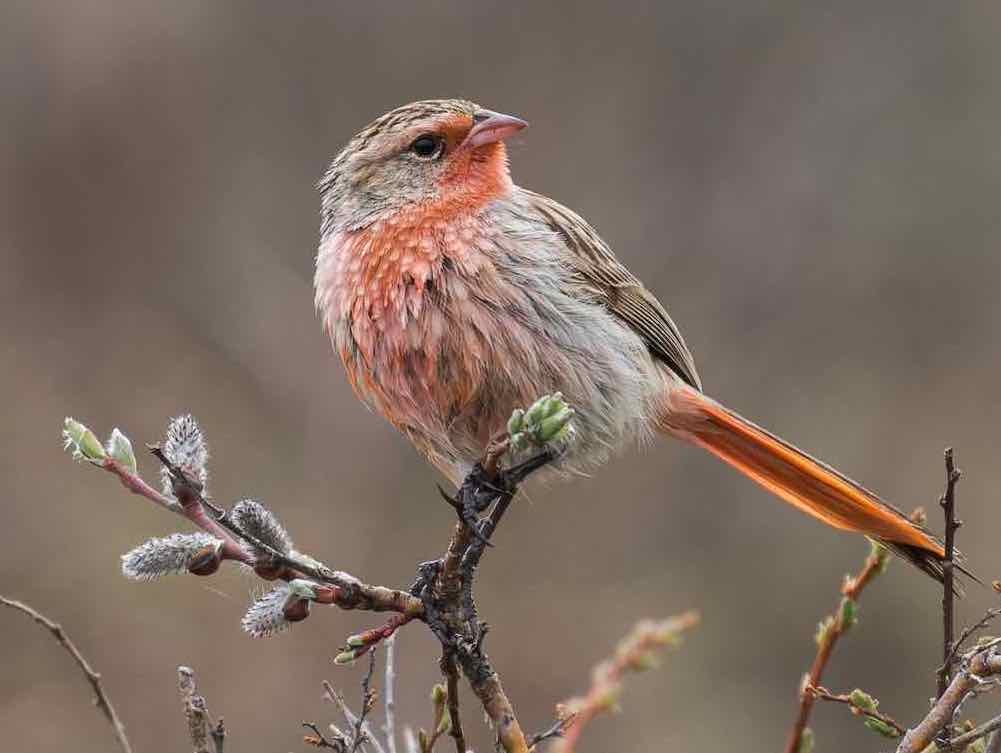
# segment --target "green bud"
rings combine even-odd
[[[658,666],[658,659],[654,652],[649,651],[641,653],[633,659],[629,666],[636,671],[646,671],[654,669]]]
[[[861,689],[855,688],[849,695],[849,699],[854,706],[864,711],[871,712],[875,712],[878,706],[878,701]]]
[[[344,666],[353,663],[356,658],[355,654],[353,650],[347,650],[338,654],[334,659],[335,664]]]
[[[866,727],[884,737],[893,739],[901,736],[896,729],[882,721],[873,717],[866,717],[864,723]]]
[[[436,684],[432,687],[431,694],[431,701],[436,707],[444,704],[447,697],[447,688],[442,684]]]
[[[575,415],[575,411],[571,408],[564,406],[561,410],[541,420],[536,433],[536,438],[542,445],[551,442],[561,439],[567,434],[566,430],[570,422]]]
[[[885,546],[876,541],[870,539],[870,556],[876,560],[876,574],[884,574],[889,562],[889,553]]]
[[[557,391],[547,398],[545,399],[544,410],[544,418],[553,415],[566,405],[564,401],[562,392]]]
[[[847,597],[842,599],[840,610],[840,621],[842,629],[847,629],[853,626],[857,623],[857,615],[858,611],[857,604],[854,600]]]
[[[528,409],[524,415],[524,424],[530,426],[536,424],[544,418],[547,414],[547,401],[551,398],[547,395],[536,400]]]
[[[304,599],[314,600],[318,597],[313,583],[305,579],[294,579],[288,583],[289,589],[292,593]]]
[[[813,753],[815,742],[815,737],[812,728],[806,727],[803,731],[797,753]]]
[[[86,460],[93,463],[98,463],[106,458],[105,449],[91,430],[86,426],[70,417],[65,417],[63,435],[65,449],[73,448],[73,457],[77,460]]]
[[[521,432],[524,424],[525,411],[520,408],[516,408],[512,413],[507,424],[507,428],[509,435],[513,436]]]
[[[427,753],[429,750],[429,741],[428,736],[426,731],[423,728],[419,730],[418,735],[419,746],[421,753]]]
[[[348,637],[346,643],[348,647],[358,648],[364,646],[365,642],[361,635],[354,634]]]
[[[442,715],[437,727],[436,731],[439,735],[447,732],[451,727],[451,720],[450,713],[447,707],[443,711]]]
[[[830,632],[834,626],[834,617],[828,616],[819,622],[815,636],[815,642],[819,647],[828,639]]]
[[[113,430],[107,443],[106,450],[108,455],[134,474],[137,470],[137,463],[131,442],[127,436],[116,427]]]

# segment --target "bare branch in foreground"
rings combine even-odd
[[[189,735],[194,753],[220,753],[224,753],[224,747],[226,732],[223,719],[219,718],[218,722],[212,723],[204,697],[198,693],[194,670],[185,666],[178,666],[178,688],[184,709]],[[208,746],[211,738],[212,749]]]
[[[395,715],[395,645],[397,638],[395,634],[385,640],[385,659],[383,697],[385,720],[383,730],[386,740],[388,753],[397,753],[396,742]]]
[[[808,689],[820,687],[824,670],[838,641],[857,621],[857,600],[864,588],[878,575],[885,571],[890,556],[884,547],[872,542],[870,552],[858,574],[853,577],[846,577],[841,590],[842,597],[836,614],[827,616],[819,623],[816,637],[817,651],[809,672],[804,676],[800,686],[797,715],[785,747],[785,753],[799,753],[812,709],[818,696]]]
[[[557,741],[553,751],[557,753],[573,753],[585,726],[598,714],[614,709],[622,689],[623,678],[626,673],[643,671],[656,667],[659,651],[679,645],[684,632],[694,627],[699,622],[699,615],[692,611],[660,621],[643,620],[620,642],[613,657],[597,665],[592,672],[592,684],[586,696],[570,699],[557,708],[557,725],[563,725],[559,730],[551,729],[535,737],[533,745],[545,739],[563,736]]]
[[[987,745],[985,753],[1001,753],[1001,731],[995,731],[992,735]]]
[[[0,601],[3,605],[22,612],[51,633],[59,644],[67,651],[80,668],[95,694],[94,703],[112,726],[120,749],[125,753],[132,753],[132,749],[126,735],[124,727],[103,687],[100,675],[89,664],[61,626],[22,602],[0,596]]]
[[[463,675],[482,706],[505,753],[528,753],[528,744],[512,706],[483,647],[489,626],[480,620],[473,594],[475,573],[491,539],[525,478],[557,459],[574,436],[572,410],[558,393],[541,397],[526,410],[515,410],[505,432],[490,442],[483,459],[467,476],[454,499],[445,495],[458,517],[443,558],[420,566],[418,578],[409,591],[372,585],[293,549],[291,537],[273,513],[256,500],[243,499],[227,510],[210,501],[205,490],[208,455],[201,430],[190,415],[172,419],[163,445],[149,448],[162,466],[160,491],[141,479],[130,440],[116,429],[105,447],[86,426],[66,418],[63,437],[76,458],[114,474],[127,489],[188,520],[204,532],[151,539],[124,557],[123,572],[142,581],[175,572],[209,576],[227,559],[249,567],[271,587],[253,603],[243,618],[243,627],[256,638],[274,634],[309,616],[314,605],[334,605],[341,608],[394,613],[383,624],[349,637],[334,662],[344,665],[364,656],[406,624],[422,620],[440,642],[447,687],[439,686],[432,740],[450,730],[458,753],[465,753],[465,738],[459,715],[458,677]],[[327,683],[327,696],[340,707],[354,732],[327,737],[314,725],[305,725],[315,733],[306,741],[352,753],[370,746],[383,753],[383,747],[365,719],[376,698],[368,686],[374,665],[370,664],[361,712],[355,715]],[[695,616],[690,614],[659,624],[646,624],[653,641],[669,642],[680,629],[694,624]],[[625,656],[621,667],[614,663],[606,680],[615,683],[624,669],[639,669],[640,658]],[[395,749],[391,703],[386,720],[388,747]],[[197,753],[207,745],[198,725]]]
[[[954,584],[955,570],[954,563],[956,530],[963,524],[955,517],[955,488],[961,476],[961,471],[955,467],[953,448],[945,449],[944,456],[946,472],[946,488],[940,500],[940,504],[944,512],[945,524],[943,574],[943,594],[942,603],[943,625],[943,663],[938,673],[937,694],[939,699],[945,692],[949,683],[952,653],[954,649],[954,611],[955,591]],[[944,738],[948,739],[949,730],[946,726]]]
[[[1001,675],[1001,655],[998,651],[997,641],[991,641],[986,645],[965,655],[960,668],[956,672],[945,692],[937,701],[922,721],[906,733],[897,749],[896,753],[921,753],[934,742],[936,737],[947,725],[951,724],[956,711],[965,699],[987,678]],[[954,748],[952,744],[939,748],[945,750]],[[992,731],[987,729],[981,736]]]
[[[804,691],[814,695],[817,699],[848,705],[854,715],[862,716],[869,728],[887,737],[902,737],[907,730],[892,717],[878,710],[878,702],[868,694],[858,689],[846,694],[835,694],[823,687],[809,686]]]

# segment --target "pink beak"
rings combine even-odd
[[[487,110],[479,110],[473,116],[474,124],[462,144],[475,148],[488,144],[501,141],[528,126],[526,121],[516,117]]]

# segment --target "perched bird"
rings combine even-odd
[[[538,396],[559,390],[575,409],[579,438],[557,464],[567,471],[599,464],[609,453],[650,435],[665,434],[703,447],[784,500],[833,527],[866,534],[941,580],[944,549],[935,537],[862,486],[704,394],[691,352],[667,311],[580,216],[555,201],[513,184],[504,141],[528,123],[458,99],[421,101],[393,109],[364,128],[338,154],[318,185],[322,195],[322,223],[315,277],[315,304],[357,395],[402,432],[441,471],[457,483],[481,457],[489,439],[504,428],[513,408],[530,404]]]

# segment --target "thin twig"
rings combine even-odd
[[[896,753],[921,753],[947,725],[951,724],[956,711],[963,702],[986,678],[1001,675],[1001,654],[996,651],[996,645],[988,645],[965,656],[962,666],[957,670],[945,692],[936,702],[924,719],[906,733],[897,749]]]
[[[546,741],[563,737],[567,728],[572,724],[576,716],[575,714],[568,714],[555,720],[549,728],[541,732],[529,736],[528,741],[528,746],[530,751],[534,751],[539,744]]]
[[[989,608],[977,623],[964,627],[959,636],[953,643],[944,663],[937,671],[937,674],[941,674],[944,668],[951,665],[956,659],[959,651],[968,639],[976,633],[989,625],[989,623],[1001,615],[1001,607],[996,608]]]
[[[985,753],[1001,753],[1001,731],[995,731],[992,735],[987,745]]]
[[[211,753],[209,746],[210,737],[216,753],[222,753],[225,737],[225,729],[221,719],[218,724],[210,726],[210,721],[206,703],[204,697],[197,692],[197,686],[193,670],[189,667],[178,666],[178,688],[181,696],[190,737],[194,753]]]
[[[445,649],[441,661],[441,669],[446,678],[447,686],[447,700],[450,719],[450,734],[454,740],[456,753],[466,753],[467,749],[460,715],[459,694],[459,671],[453,653]]]
[[[655,660],[655,652],[678,644],[683,633],[697,625],[700,619],[698,613],[691,611],[660,621],[641,620],[617,647],[613,656],[597,665],[592,671],[591,686],[584,697],[570,699],[557,707],[557,717],[564,722],[562,739],[558,742],[555,750],[559,753],[573,753],[584,729],[598,714],[615,709],[620,695],[625,674],[648,669]]]
[[[424,608],[420,601],[403,591],[365,584],[353,575],[332,569],[322,563],[302,557],[283,553],[237,526],[224,511],[208,503],[204,496],[201,484],[169,459],[158,446],[152,445],[149,450],[169,472],[174,492],[178,499],[180,514],[208,532],[224,541],[224,552],[227,558],[240,561],[253,567],[255,560],[241,540],[251,545],[254,549],[265,552],[279,568],[277,576],[285,581],[306,577],[337,587],[332,602],[346,609],[360,608],[375,611],[394,611],[412,618],[420,615]],[[210,517],[205,511],[206,506],[212,508],[215,518]],[[119,473],[117,466],[109,469]]]
[[[383,694],[384,700],[385,721],[383,729],[387,744],[388,753],[397,753],[395,723],[395,700],[394,696],[395,674],[395,647],[396,637],[395,632],[385,640],[385,674]]]
[[[943,595],[942,602],[943,624],[943,662],[938,674],[936,698],[941,698],[949,685],[951,657],[954,643],[954,574],[955,534],[961,523],[955,516],[955,487],[962,474],[955,466],[953,448],[945,449],[944,455],[946,474],[946,487],[940,501],[944,513],[945,523],[943,574]],[[946,741],[949,731],[947,726],[946,731]]]
[[[370,687],[375,668],[376,651],[374,649],[369,656],[369,664],[368,669],[362,680],[362,689],[361,710],[354,724],[353,735],[353,743],[349,753],[356,753],[367,740],[371,738],[374,745],[378,746],[378,743],[370,732],[365,730],[366,724],[366,717],[373,707],[375,702],[375,694]]]
[[[312,735],[304,736],[304,742],[315,747],[323,749],[332,749],[341,753],[345,753],[345,746],[338,740],[332,742],[322,733],[317,724],[309,722],[303,722],[302,726],[312,731]]]
[[[95,696],[95,704],[112,726],[119,746],[124,753],[132,753],[132,749],[126,735],[124,727],[102,685],[100,674],[93,669],[61,626],[24,603],[0,596],[0,603],[23,613],[50,632],[56,640],[70,655],[79,667],[90,684]]]
[[[861,570],[856,576],[847,578],[842,588],[842,599],[836,614],[828,617],[822,622],[818,635],[818,648],[809,672],[804,677],[800,688],[797,715],[784,749],[785,753],[798,753],[803,735],[816,699],[812,693],[807,692],[807,688],[820,686],[825,668],[839,639],[851,625],[845,621],[846,614],[853,612],[858,598],[869,582],[885,568],[888,555],[885,549],[874,544]]]
[[[332,685],[328,681],[323,681],[324,697],[329,701],[338,707],[348,724],[353,727],[359,720],[359,716],[353,712],[342,695],[335,691]],[[386,753],[384,748],[379,740],[375,735],[370,725],[367,720],[361,719],[362,723],[360,729],[364,738],[363,743],[369,743],[375,748],[377,753]]]
[[[947,743],[937,745],[936,753],[950,753],[954,752],[965,751],[970,744],[983,737],[991,733],[1001,729],[1001,714],[967,732],[957,736]],[[996,738],[1000,736],[995,734],[995,738],[991,742],[991,748],[996,744]]]
[[[818,699],[848,705],[854,714],[875,719],[894,729],[901,737],[908,731],[892,717],[876,709],[867,709],[857,705],[849,694],[835,694],[821,686],[810,686],[804,690],[812,694]]]

